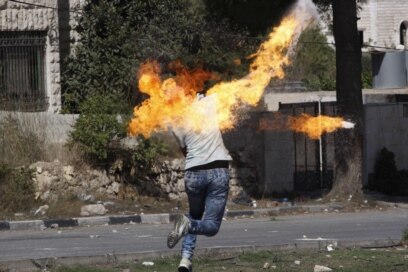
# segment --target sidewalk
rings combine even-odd
[[[29,230],[44,230],[48,228],[84,227],[102,225],[135,224],[164,224],[172,222],[175,213],[160,213],[156,214],[117,215],[72,218],[60,219],[31,220],[15,221],[0,221],[0,231],[5,231],[10,230],[14,231]],[[288,204],[288,206],[282,206],[270,208],[258,208],[238,210],[228,210],[224,213],[227,220],[236,218],[245,217],[274,216],[301,212],[306,213],[316,213],[340,211],[344,207],[340,204],[331,204],[327,205],[323,204],[319,205],[292,205]]]
[[[78,217],[59,219],[30,220],[12,221],[0,221],[0,231],[40,230],[72,227],[83,227],[103,225],[136,224],[166,224],[172,222],[175,213],[152,213],[144,214],[144,213],[129,215],[112,215],[84,217]],[[338,212],[344,209],[344,205],[340,203],[320,204],[295,204],[289,203],[270,208],[250,208],[245,206],[241,209],[228,210],[228,205],[224,216],[226,220],[235,218],[268,216],[289,215],[295,213],[309,213]],[[375,198],[378,205],[391,208],[401,208],[408,209],[408,197],[400,197],[398,198],[386,196],[379,194],[370,195]]]

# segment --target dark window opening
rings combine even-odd
[[[48,104],[48,98],[46,97],[45,80],[45,48],[46,36],[45,32],[0,32],[0,110],[21,111],[46,111]]]
[[[360,44],[361,47],[365,46],[364,45],[364,32],[363,30],[359,30],[358,32]]]
[[[403,22],[400,27],[400,44],[407,48],[408,47],[407,36],[407,23]]]

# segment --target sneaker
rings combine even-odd
[[[192,262],[187,258],[182,258],[178,267],[178,271],[181,272],[191,272],[192,270]]]
[[[173,248],[183,236],[187,234],[189,229],[190,221],[187,217],[181,214],[180,214],[176,216],[173,230],[168,234],[167,245],[169,248]]]

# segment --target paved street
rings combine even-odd
[[[198,248],[209,247],[262,246],[309,243],[316,239],[326,239],[342,241],[357,241],[390,239],[399,241],[404,230],[408,228],[408,209],[391,209],[385,212],[375,211],[352,213],[311,214],[306,215],[284,216],[274,218],[248,219],[233,220],[224,222],[221,231],[217,236],[212,238],[199,237]],[[72,229],[49,229],[42,231],[8,231],[0,232],[0,260],[34,259],[52,257],[91,256],[112,253],[118,254],[168,250],[165,245],[167,232],[173,226],[169,224],[155,225],[127,225],[83,227]],[[178,251],[179,245],[174,251]]]

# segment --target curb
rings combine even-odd
[[[22,259],[16,260],[0,261],[0,271],[45,271],[51,268],[55,268],[61,266],[85,265],[109,264],[114,265],[126,262],[132,262],[144,260],[150,260],[159,258],[176,256],[180,253],[176,251],[164,250],[166,251],[149,251],[119,254],[111,253],[89,256],[54,257],[50,258],[30,259]],[[347,248],[376,248],[397,246],[396,242],[389,239],[385,240],[339,241],[338,240],[328,241],[318,241],[265,246],[246,246],[224,247],[215,247],[201,248],[196,250],[196,256],[205,257],[216,257],[225,254],[231,256],[231,254],[240,254],[248,252],[267,250],[276,251],[301,250],[309,249],[326,250],[328,245],[333,246],[338,249]]]
[[[61,219],[29,220],[21,221],[0,221],[0,231],[43,230],[50,228],[85,227],[91,226],[104,225],[133,224],[166,224],[174,221],[174,213],[162,213],[160,214],[123,215],[84,217]],[[331,205],[326,205],[284,206],[271,208],[248,210],[238,210],[226,211],[225,218],[229,219],[233,219],[241,217],[264,216],[276,216],[280,214],[284,214],[296,212],[303,212],[316,213],[340,210],[344,207],[336,203]]]

